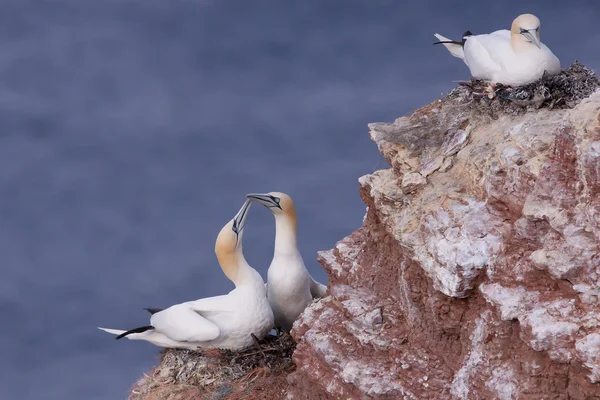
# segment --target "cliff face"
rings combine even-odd
[[[600,399],[600,95],[599,90],[571,109],[548,109],[559,103],[540,100],[514,99],[510,101],[474,97],[472,88],[461,87],[446,97],[392,123],[371,123],[370,135],[391,167],[360,178],[360,194],[368,208],[361,228],[318,256],[330,276],[330,295],[308,307],[292,332],[298,343],[293,359],[297,368],[288,378],[290,399]],[[522,106],[545,107],[525,113],[517,109]]]

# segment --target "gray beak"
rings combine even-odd
[[[270,209],[273,208],[277,208],[281,209],[280,202],[280,198],[272,196],[268,194],[246,194],[246,198],[250,200],[258,203]]]
[[[247,199],[244,203],[241,208],[235,216],[233,220],[233,224],[232,229],[238,238],[241,234],[244,228],[248,214],[248,212],[252,204],[250,200]]]
[[[533,30],[528,30],[521,33],[527,40],[533,43],[539,48],[541,47],[541,43],[537,35],[537,29],[531,29]]]

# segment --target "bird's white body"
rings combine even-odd
[[[297,218],[294,205],[290,197],[282,193],[272,193],[267,195],[257,195],[265,198],[272,194],[281,200],[281,209],[275,210],[265,202],[269,200],[260,199],[257,201],[273,210],[276,226],[274,255],[267,274],[267,297],[273,311],[275,323],[275,327],[289,333],[294,323],[314,297],[323,297],[327,290],[326,286],[315,281],[307,270],[297,247]]]
[[[299,254],[297,256],[291,255],[285,256],[275,256],[272,261],[268,270],[267,279],[267,297],[273,312],[274,316],[275,327],[287,332],[291,330],[294,322],[310,302],[313,297],[310,291],[310,277]]]
[[[321,297],[325,295],[327,287],[315,281],[308,272],[299,251],[291,246],[280,246],[285,248],[279,250],[276,245],[275,253],[267,274],[267,297],[273,312],[276,327],[286,332],[290,331],[294,323],[314,297]],[[278,227],[276,232],[282,232]]]
[[[257,271],[251,270],[257,275],[245,285],[237,287],[226,295],[207,298],[178,304],[152,315],[150,323],[155,329],[140,333],[133,333],[126,336],[129,340],[144,340],[161,347],[193,349],[204,348],[240,349],[253,345],[252,333],[261,338],[268,334],[274,324],[272,311],[267,299],[264,281]],[[120,330],[104,330],[117,335],[126,331]]]
[[[561,72],[560,61],[547,46],[540,42],[535,43],[524,39],[515,26],[524,19],[514,21],[512,30],[500,30],[487,34],[466,36],[462,46],[438,34],[434,34],[450,52],[454,56],[462,59],[468,67],[473,77],[479,79],[511,86],[519,86],[533,82],[541,78],[545,71],[552,76]],[[539,20],[534,17],[533,25],[537,19],[538,25],[532,29],[539,38]]]
[[[174,305],[164,310],[154,313],[150,320],[152,328],[140,333],[130,333],[123,337],[133,340],[144,340],[162,347],[194,349],[203,348],[241,349],[250,346],[253,342],[252,334],[259,338],[264,337],[274,326],[274,317],[266,295],[265,284],[260,274],[249,265],[243,257],[240,232],[238,241],[231,243],[232,239],[225,236],[231,235],[232,221],[222,229],[217,242],[217,255],[224,272],[234,283],[236,287],[226,295],[211,297]],[[127,331],[99,328],[109,333],[120,335]],[[248,205],[243,213],[247,212]]]

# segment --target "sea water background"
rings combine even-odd
[[[357,177],[385,167],[367,133],[367,122],[390,121],[436,98],[456,85],[451,81],[469,78],[467,67],[441,47],[432,46],[434,31],[456,39],[467,29],[477,33],[506,28],[517,14],[530,11],[542,18],[542,41],[549,45],[567,67],[575,58],[597,70],[600,66],[600,5],[595,1],[413,2],[370,0],[249,1],[157,0],[2,0],[0,10],[0,269],[0,399],[123,399],[134,381],[157,361],[158,348],[142,342],[117,341],[94,327],[131,328],[148,323],[143,307],[163,307],[186,300],[221,294],[233,288],[218,268],[212,249],[217,232],[238,210],[247,192],[279,190],[293,195],[300,217],[299,244],[309,271],[323,282],[327,277],[316,261],[316,251],[331,248],[335,242],[359,227],[365,209],[357,194]],[[250,263],[265,276],[273,247],[274,221],[266,209],[255,205],[248,222],[244,248]]]

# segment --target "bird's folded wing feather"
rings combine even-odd
[[[324,297],[326,293],[328,287],[314,280],[311,275],[310,280],[310,289],[312,297]]]
[[[488,35],[493,35],[506,39],[510,40],[511,38],[511,32],[508,30],[504,29],[502,30],[498,30],[491,33]]]
[[[485,76],[489,77],[492,73],[501,71],[501,64],[495,60],[502,55],[497,53],[504,51],[505,47],[503,42],[505,39],[498,36],[490,35],[477,35],[467,39],[465,45],[465,59],[472,72],[479,77]]]
[[[163,334],[172,340],[186,342],[201,342],[213,340],[219,337],[220,331],[218,326],[205,318],[197,312],[187,303],[183,303],[171,307],[155,314],[151,318],[151,323],[155,330]]]
[[[196,312],[201,314],[206,313],[210,313],[229,312],[235,309],[235,305],[232,302],[231,296],[227,295],[222,295],[200,299],[183,303],[188,305]]]

